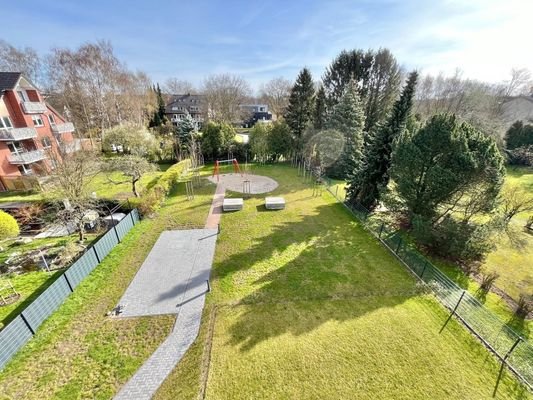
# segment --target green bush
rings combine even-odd
[[[482,260],[488,252],[493,248],[490,239],[490,228],[486,225],[476,224],[471,222],[465,223],[456,220],[451,217],[447,217],[436,225],[432,225],[430,220],[424,218],[419,215],[415,215],[413,219],[412,233],[417,243],[427,248],[434,254],[449,259],[461,261],[468,264],[469,263]]]
[[[4,211],[0,211],[0,240],[11,238],[19,235],[20,231],[18,224],[14,217]]]

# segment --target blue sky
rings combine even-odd
[[[459,67],[465,76],[494,82],[507,79],[511,67],[525,67],[533,70],[533,43],[529,32],[533,10],[533,0],[440,0],[276,1],[194,1],[52,0],[19,0],[2,3],[3,22],[0,26],[0,37],[16,46],[31,46],[44,53],[50,47],[75,47],[85,42],[100,39],[111,40],[118,57],[134,70],[139,69],[148,73],[154,81],[162,82],[169,77],[189,80],[199,86],[207,74],[228,72],[244,76],[255,89],[263,82],[279,75],[292,80],[303,66],[311,68],[315,78],[319,78],[333,57],[343,49],[388,47],[406,69],[418,68],[425,72],[450,74]]]

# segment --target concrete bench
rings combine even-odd
[[[242,210],[243,206],[243,199],[241,198],[225,198],[223,201],[223,211],[235,211]]]
[[[280,210],[285,208],[285,202],[284,198],[280,197],[266,197],[265,200],[265,205],[266,209],[273,210]]]

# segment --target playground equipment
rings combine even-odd
[[[213,177],[216,176],[217,178],[217,182],[219,182],[220,169],[220,165],[223,164],[227,164],[231,163],[233,165],[234,173],[239,173],[242,177],[243,175],[240,169],[237,159],[233,158],[232,159],[222,160],[216,160],[215,165],[215,167],[213,173]]]

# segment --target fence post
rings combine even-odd
[[[456,311],[460,304],[466,292],[464,289],[457,303],[452,311],[450,315],[444,324],[439,332],[440,333],[442,332],[444,328],[452,317],[452,316],[456,314]]]
[[[384,227],[384,222],[382,222],[379,233],[379,239],[381,239],[381,237]]]
[[[96,257],[98,264],[102,263],[101,262],[101,261],[94,245],[93,244],[92,248]]]
[[[133,226],[135,225],[135,221],[133,217],[133,210],[131,210],[129,214],[132,221]]]
[[[116,228],[116,225],[113,226],[113,227],[118,243],[121,243],[121,241]],[[112,224],[114,222],[113,218],[112,220]]]
[[[519,336],[515,342],[506,354],[503,359],[504,363],[507,359],[518,345],[523,339]]]
[[[210,284],[209,280],[206,280],[207,288],[207,292],[210,292],[211,290]]]
[[[219,222],[217,225],[217,234],[220,234],[221,230],[221,227]]]
[[[336,186],[336,192],[335,196],[338,200],[338,188],[340,187]]]
[[[29,323],[23,313],[22,311],[20,314],[20,315],[23,321],[26,325],[32,334],[33,335],[35,335],[35,331],[34,330]]]
[[[397,253],[397,255],[402,244],[402,239],[400,236],[398,243],[395,253]]]
[[[427,260],[424,264],[423,269],[419,277],[422,278],[426,269],[427,265]]]
[[[74,292],[73,288],[66,274],[67,273],[63,273],[63,275],[68,286],[71,292]]]

